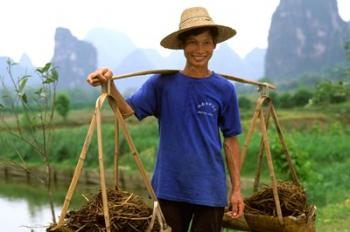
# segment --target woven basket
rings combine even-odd
[[[239,218],[235,219],[230,216],[229,213],[226,212],[224,215],[222,223],[222,227],[225,228],[233,229],[243,231],[250,231],[250,228],[249,228],[245,219],[243,216]]]
[[[283,225],[281,225],[277,217],[264,215],[254,214],[245,213],[245,218],[248,225],[252,232],[315,232],[315,224],[316,216],[315,212],[316,208],[314,205],[314,209],[311,214],[306,216],[292,217],[283,217]]]

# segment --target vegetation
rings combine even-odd
[[[0,115],[1,124],[6,129],[6,134],[10,135],[11,139],[7,139],[6,143],[11,145],[3,147],[11,147],[12,153],[18,158],[20,163],[24,170],[29,171],[26,167],[25,156],[35,154],[40,159],[42,164],[47,168],[47,177],[41,181],[46,185],[53,222],[56,220],[52,196],[53,189],[52,184],[52,172],[50,160],[49,151],[51,144],[51,129],[55,108],[55,104],[56,84],[58,80],[58,72],[49,62],[43,67],[36,69],[41,82],[35,89],[30,89],[27,85],[28,80],[33,77],[29,75],[15,77],[12,73],[12,69],[16,64],[8,59],[8,72],[12,85],[11,87],[6,86],[3,81],[3,87],[5,94],[1,96],[2,100]],[[23,153],[19,148],[24,144],[31,149],[31,153]],[[11,112],[13,120],[9,119],[5,112]],[[22,143],[18,146],[13,143],[18,142]],[[5,136],[1,136],[5,139]]]
[[[67,94],[61,93],[59,94],[58,95],[56,101],[56,109],[58,113],[64,120],[65,121],[67,117],[68,113],[70,109],[70,103],[69,96]]]

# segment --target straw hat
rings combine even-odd
[[[215,24],[211,17],[209,16],[208,12],[205,8],[201,7],[195,7],[189,8],[184,10],[182,14],[179,26],[179,30],[176,31],[163,38],[160,43],[163,47],[171,49],[182,49],[181,42],[177,37],[182,33],[188,31],[192,29],[203,27],[216,27],[218,30],[218,34],[216,42],[219,43],[224,41],[232,37],[236,34],[235,30],[229,27],[221,25]]]

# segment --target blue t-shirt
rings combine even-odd
[[[158,198],[195,204],[221,207],[227,205],[227,192],[224,162],[221,152],[222,145],[220,137],[220,129],[225,137],[234,136],[241,133],[241,128],[237,97],[234,85],[219,75],[213,72],[211,76],[206,78],[192,78],[179,72],[173,75],[155,75],[149,78],[137,92],[127,100],[135,112],[136,117],[140,120],[148,116],[152,115],[158,118],[160,139],[156,164],[152,180],[152,184]]]

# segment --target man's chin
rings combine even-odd
[[[207,66],[207,65],[206,61],[193,61],[192,65],[193,63],[193,66],[198,67],[200,67]]]

